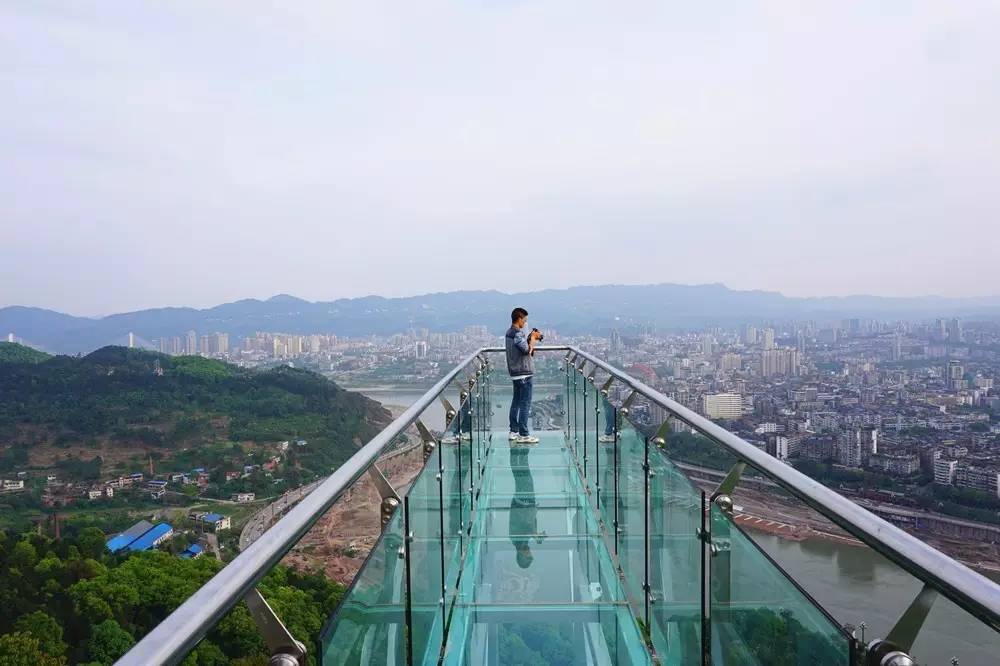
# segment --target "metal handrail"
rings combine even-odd
[[[340,497],[376,460],[384,448],[418,419],[425,409],[481,354],[503,352],[503,347],[483,347],[460,363],[258,539],[206,583],[142,639],[116,663],[121,666],[142,666],[178,663],[234,605],[262,579]],[[873,514],[636,379],[574,346],[547,345],[535,347],[539,351],[569,351],[593,364],[677,418],[714,441],[771,478],[826,517],[996,630],[1000,630],[1000,589],[998,585]]]
[[[145,666],[179,663],[216,623],[254,587],[308,531],[352,484],[373,464],[385,447],[410,426],[483,350],[478,350],[458,365],[340,467],[287,514],[207,582],[143,638],[115,664],[122,666]]]
[[[676,418],[727,449],[735,455],[769,477],[818,512],[864,543],[939,592],[995,630],[1000,631],[1000,585],[974,571],[788,465],[755,447],[739,437],[611,365],[575,347],[569,350],[605,371]]]

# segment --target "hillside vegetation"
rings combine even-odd
[[[44,353],[27,346],[16,343],[8,342],[0,342],[0,363],[40,363],[52,357],[48,354]]]
[[[106,457],[121,463],[133,456],[168,459],[176,455],[197,464],[197,452],[222,443],[269,444],[288,439],[307,439],[307,447],[294,447],[293,465],[318,473],[328,473],[383,427],[389,415],[378,403],[341,388],[316,373],[285,367],[258,372],[199,357],[175,357],[122,347],[106,347],[83,357],[54,356],[40,362],[9,359],[24,354],[7,352],[0,362],[0,472],[32,466],[39,469],[70,457],[87,461],[90,474],[109,462]]]
[[[210,556],[186,560],[158,550],[125,556],[109,554],[105,548],[105,535],[92,527],[58,541],[34,533],[18,534],[0,530],[0,664],[52,666],[80,663],[110,665],[224,566]],[[345,589],[318,573],[302,573],[277,565],[257,587],[294,635],[309,646],[308,664],[317,664],[315,645],[324,621],[335,609]],[[259,633],[243,602],[226,615],[183,662],[184,666],[267,665],[267,652]]]

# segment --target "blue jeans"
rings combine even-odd
[[[611,436],[614,434],[615,418],[614,410],[609,401],[605,400],[603,406],[605,425],[605,430],[604,434],[607,436]]]
[[[524,379],[513,381],[513,396],[511,404],[509,418],[510,432],[515,432],[523,437],[529,435],[528,424],[532,398],[532,376]]]

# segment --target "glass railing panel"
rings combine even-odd
[[[582,469],[585,486],[590,496],[591,502],[595,502],[596,472],[596,462],[595,415],[596,391],[584,375],[579,376],[581,399],[580,435],[580,446],[579,463]]]
[[[597,430],[597,450],[600,461],[595,470],[596,476],[594,501],[598,514],[603,521],[609,534],[613,536],[615,513],[615,484],[618,456],[616,433],[617,429],[615,424],[617,417],[616,409],[606,397],[600,396],[600,411]]]
[[[435,465],[428,464],[413,482],[406,498],[411,537],[408,556],[411,614],[410,628],[414,663],[433,663],[437,658],[442,645],[445,618],[443,587],[444,543],[442,539],[443,498],[438,482],[438,473]]]
[[[403,541],[403,511],[397,510],[362,568],[356,576],[338,610],[332,618],[321,639],[323,664],[393,665],[402,666],[406,661],[404,560],[399,556]]]
[[[649,455],[649,532],[650,638],[658,654],[668,663],[696,663],[701,653],[701,594],[702,544],[697,535],[701,524],[701,493],[670,461],[659,447],[651,444]]]
[[[643,468],[645,451],[645,438],[630,419],[620,417],[618,449],[619,458],[616,506],[617,512],[617,554],[626,589],[634,609],[644,609],[644,589],[646,538],[645,529],[645,472]]]
[[[852,646],[851,641],[838,624],[814,602],[746,535],[713,503],[711,507],[711,534],[714,553],[711,558],[711,596],[712,662],[719,665],[746,664],[832,665],[849,666]]]
[[[446,607],[452,602],[460,571],[462,548],[465,541],[465,526],[469,520],[468,493],[464,490],[462,473],[460,472],[458,458],[461,447],[457,445],[442,445],[438,447],[435,464],[440,470],[442,497],[442,519],[444,524],[445,566],[445,587],[448,592]]]

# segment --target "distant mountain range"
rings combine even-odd
[[[260,331],[295,333],[333,333],[344,336],[399,333],[411,327],[442,331],[458,330],[468,325],[486,325],[498,335],[506,328],[509,310],[519,305],[530,310],[532,324],[570,334],[651,325],[661,329],[689,329],[719,325],[800,319],[833,320],[850,317],[921,319],[935,317],[1000,318],[1000,296],[975,298],[849,296],[840,298],[790,298],[776,292],[732,290],[721,284],[691,285],[661,284],[588,286],[508,294],[497,291],[460,291],[401,298],[366,297],[314,303],[287,295],[278,295],[266,300],[246,299],[205,309],[183,308],[159,308],[95,318],[77,317],[45,309],[15,306],[0,309],[0,336],[10,332],[34,347],[57,353],[88,352],[106,345],[125,344],[130,331],[149,342],[164,336],[182,336],[190,329],[202,334],[222,331],[238,337]]]

